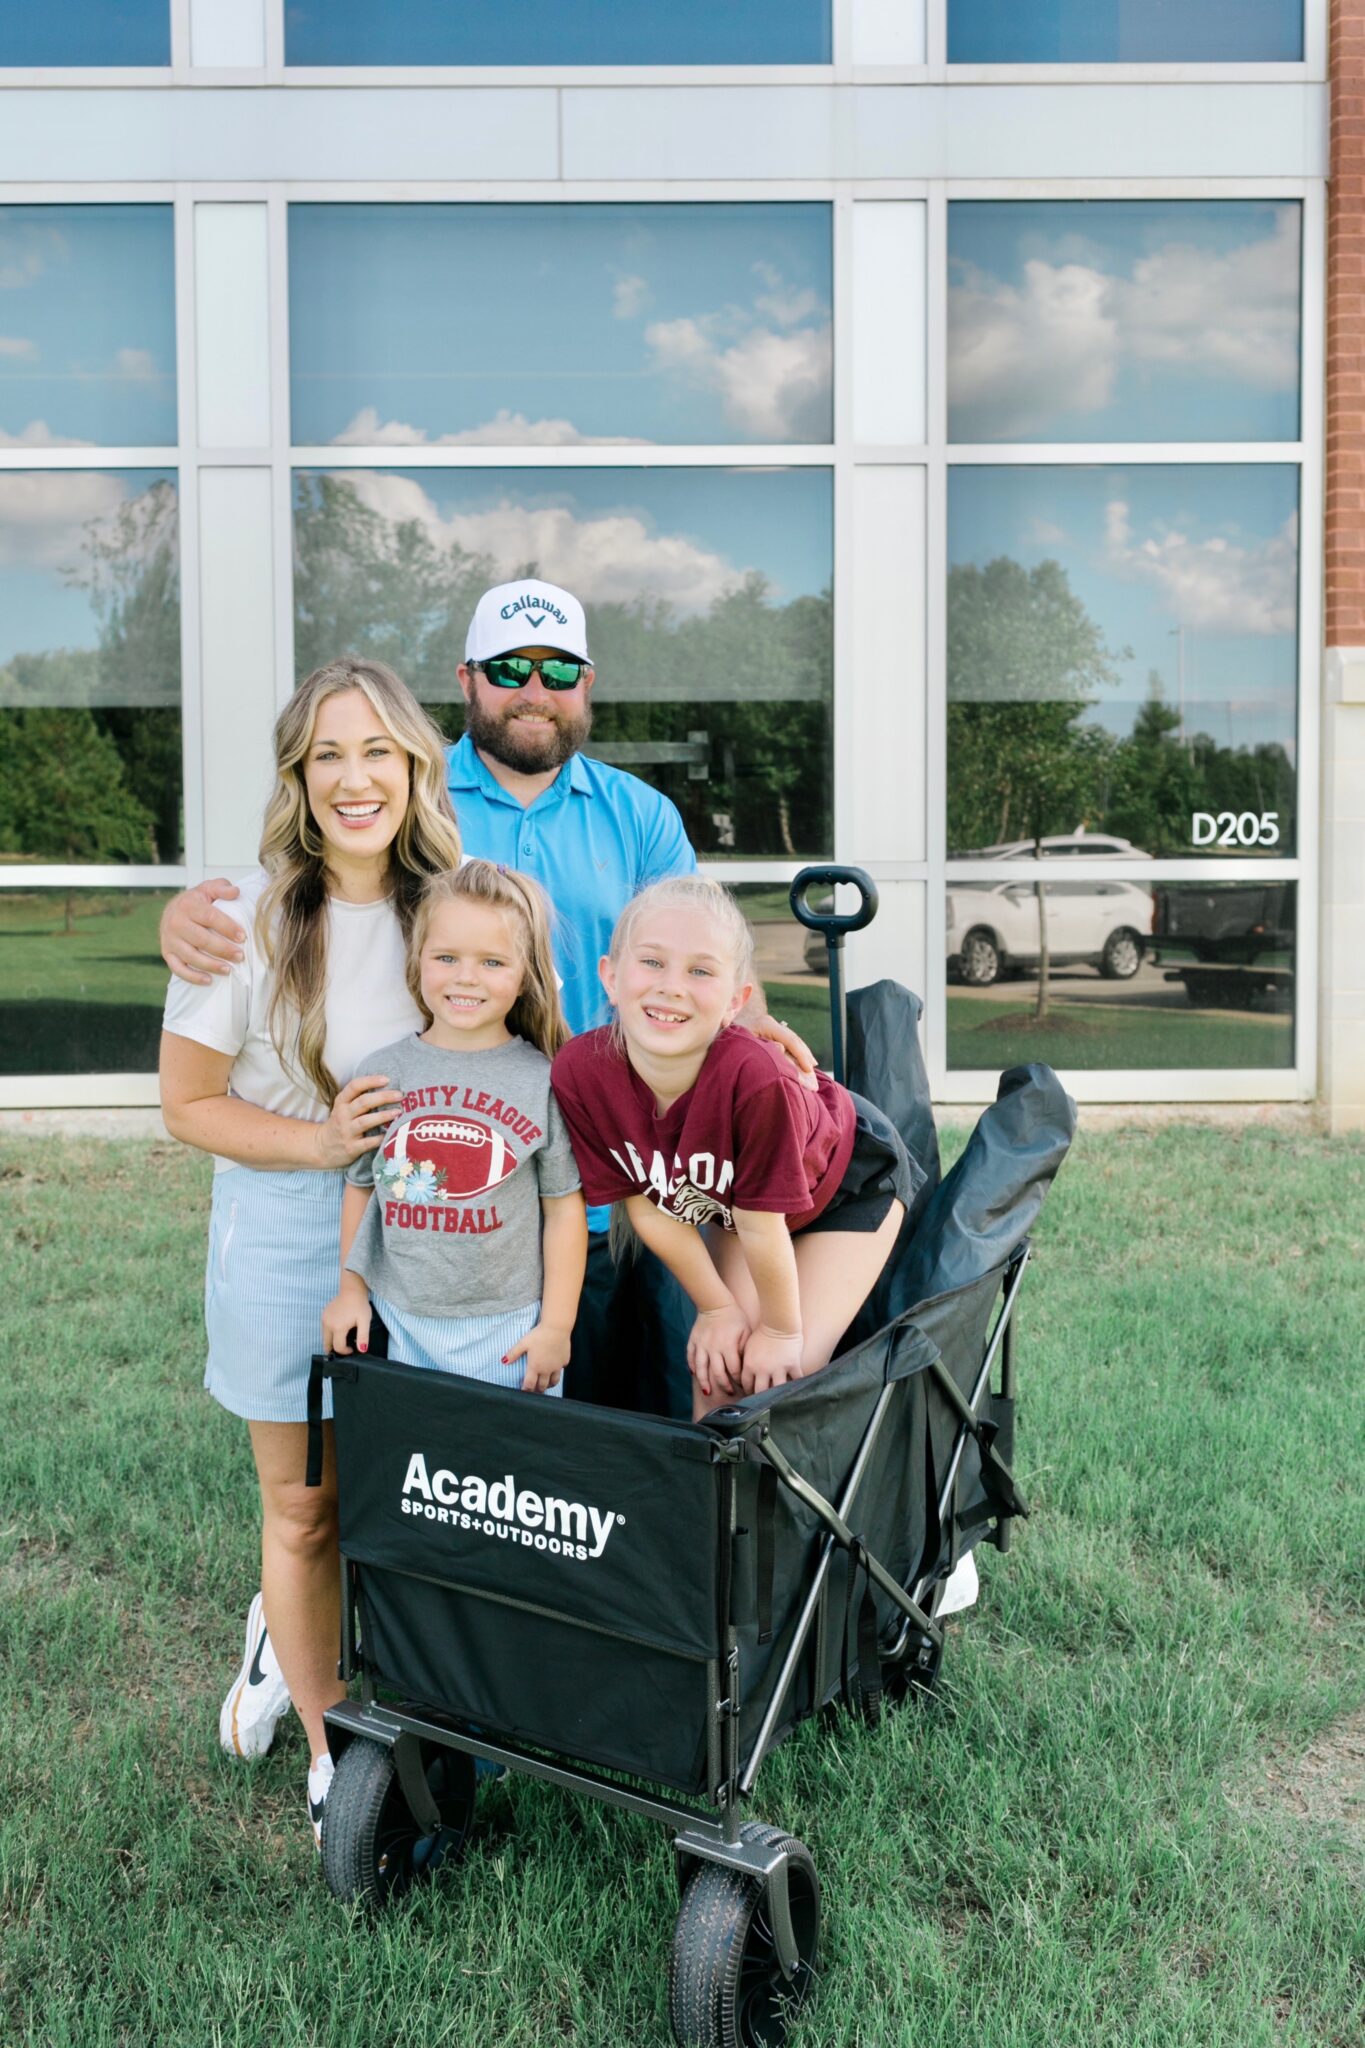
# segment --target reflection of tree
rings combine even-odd
[[[41,707],[6,714],[5,746],[0,758],[0,847],[41,859],[68,864],[123,860],[148,861],[153,858],[152,816],[125,785],[119,755],[112,741],[96,727],[95,715],[86,709]],[[66,932],[73,930],[73,902],[71,890],[66,891]]]
[[[94,710],[96,725],[116,746],[132,796],[151,813],[154,823],[154,860],[174,861],[182,844],[181,810],[180,629],[178,559],[178,506],[175,485],[163,479],[120,507],[112,519],[99,522],[86,532],[85,566],[72,577],[88,589],[99,624],[99,694],[107,702]]]
[[[832,603],[828,593],[773,606],[765,579],[753,574],[699,616],[681,617],[664,601],[594,604],[595,743],[686,741],[690,732],[704,728],[708,742],[707,779],[692,780],[684,765],[641,765],[641,772],[677,802],[695,843],[704,850],[719,844],[717,815],[730,819],[734,852],[823,851],[828,844]],[[452,543],[439,547],[421,521],[391,522],[362,502],[351,481],[313,475],[299,480],[295,514],[296,663],[302,673],[348,648],[388,660],[453,735],[462,725],[455,675],[470,614],[482,590],[496,578],[535,573],[556,577],[553,562],[501,564]]]
[[[964,564],[950,570],[947,609],[949,844],[955,847],[996,843],[1012,838],[1032,840],[1038,855],[1043,837],[1074,829],[1078,820],[1096,808],[1108,745],[1103,734],[1082,722],[1097,689],[1117,680],[1114,657],[1058,562],[1048,560],[1029,570],[1006,556],[979,568]],[[1036,1018],[1048,1013],[1049,950],[1043,883],[1037,889],[1040,950]]]
[[[5,842],[8,851],[61,859],[173,861],[181,847],[181,751],[177,507],[174,486],[163,479],[84,531],[81,564],[65,571],[68,581],[87,590],[99,627],[97,649],[54,649],[13,655],[0,675],[0,725],[6,757],[36,762],[33,796],[15,788],[14,774],[6,770]],[[82,831],[74,790],[89,791],[89,828]],[[53,784],[45,772],[43,732],[51,733]]]

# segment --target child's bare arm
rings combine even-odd
[[[524,1357],[526,1367],[522,1390],[543,1392],[557,1385],[569,1359],[572,1332],[585,1272],[588,1242],[585,1201],[580,1191],[569,1195],[541,1198],[543,1273],[541,1314],[535,1327],[508,1351],[505,1364]]]
[[[339,1354],[349,1354],[351,1333],[355,1334],[357,1350],[367,1352],[371,1317],[368,1289],[362,1275],[346,1270],[346,1262],[374,1190],[347,1182],[344,1187],[341,1213],[340,1246],[341,1277],[338,1294],[324,1309],[322,1323],[324,1348]]]
[[[748,1320],[718,1273],[700,1230],[662,1212],[644,1196],[628,1197],[625,1209],[639,1238],[668,1267],[699,1311],[688,1344],[688,1363],[703,1394],[710,1396],[714,1382],[734,1393],[740,1390],[740,1362],[749,1333]]]
[[[779,1213],[745,1210],[737,1207],[732,1211],[736,1233],[758,1297],[761,1323],[751,1334],[744,1352],[743,1382],[746,1392],[762,1392],[800,1376],[803,1334],[797,1267],[794,1249],[785,1217]]]

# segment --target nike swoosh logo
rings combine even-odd
[[[325,1806],[325,1799],[315,1802],[309,1794],[308,1801],[310,1819],[315,1825],[321,1822]]]
[[[266,1682],[266,1675],[263,1670],[261,1660],[269,1632],[263,1628],[259,1639],[248,1676],[248,1687],[253,1687]]]

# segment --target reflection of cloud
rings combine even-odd
[[[78,559],[88,522],[110,518],[124,501],[125,485],[117,475],[107,472],[0,472],[0,567],[18,564],[44,569],[63,568]]]
[[[48,221],[30,215],[27,219],[0,211],[0,289],[22,289],[34,282],[47,268],[49,259],[66,257],[69,244],[62,232]]]
[[[740,581],[745,571],[681,534],[656,532],[633,510],[580,514],[565,505],[525,505],[510,497],[480,510],[443,515],[419,479],[373,471],[337,472],[366,504],[390,522],[417,521],[437,544],[491,557],[497,574],[512,577],[526,562],[534,560],[543,574],[591,603],[663,600],[685,613],[702,612]]]
[[[1105,555],[1108,565],[1124,578],[1152,584],[1171,616],[1190,630],[1262,637],[1293,633],[1296,624],[1297,512],[1290,515],[1275,535],[1247,540],[1216,534],[1200,541],[1171,527],[1157,526],[1143,539],[1134,535],[1127,503],[1114,499],[1105,507]]]
[[[525,415],[500,409],[491,420],[469,429],[433,437],[425,429],[399,421],[381,421],[376,408],[367,406],[357,413],[330,445],[345,446],[488,446],[647,445],[637,438],[621,436],[592,436],[581,433],[570,421],[551,419],[529,420]]]
[[[94,446],[91,442],[55,435],[44,420],[34,420],[27,425],[17,434],[9,434],[0,428],[0,448],[30,448],[37,449],[67,447]]]
[[[727,322],[717,315],[655,323],[645,330],[657,369],[678,374],[719,394],[725,416],[742,434],[762,442],[828,438],[831,351],[829,324],[783,332],[756,326],[732,342],[724,337]]]
[[[0,358],[13,359],[24,359],[37,357],[37,344],[29,338],[0,335]]]
[[[646,279],[637,275],[627,275],[617,279],[613,288],[612,316],[622,320],[636,318],[645,310],[651,299],[650,288]]]
[[[158,373],[154,357],[148,349],[125,347],[117,351],[114,360],[114,371],[118,377],[131,381],[151,381],[157,379]]]
[[[1036,517],[1028,521],[1023,535],[1027,544],[1041,546],[1055,546],[1065,544],[1069,537],[1064,529],[1040,517]]]
[[[975,414],[970,431],[983,439],[1045,431],[1060,416],[1098,412],[1112,400],[1118,374],[1125,363],[1213,374],[1264,391],[1293,390],[1298,378],[1298,210],[1287,206],[1278,212],[1273,233],[1220,254],[1174,241],[1135,260],[1129,277],[1111,276],[1092,263],[1029,259],[1020,286],[1006,283],[976,266],[960,264],[950,294],[950,400]]]

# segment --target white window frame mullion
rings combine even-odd
[[[926,568],[927,699],[925,789],[928,875],[924,925],[927,954],[924,1025],[926,1063],[934,1095],[941,1096],[947,1072],[946,987],[946,727],[947,481],[947,188],[941,180],[929,186],[926,246],[927,389]]]
[[[852,588],[854,546],[851,441],[853,417],[853,353],[851,344],[853,287],[853,199],[846,190],[834,193],[831,204],[832,264],[833,446],[833,559],[831,567],[833,606],[831,737],[833,760],[831,822],[831,853],[835,860],[848,860],[860,812],[857,763],[853,746],[849,691],[854,685],[854,623],[851,604],[844,595]],[[882,677],[864,678],[865,686],[877,690],[886,686]]]
[[[178,187],[174,203],[174,278],[177,367],[180,633],[182,746],[183,862],[190,871],[199,871],[204,858],[205,808],[199,552],[199,474],[194,235],[194,202],[191,187]]]
[[[294,468],[310,466],[299,461],[290,445],[290,358],[288,246],[288,199],[282,189],[273,187],[267,197],[271,387],[271,474],[273,591],[276,704],[282,710],[296,684],[293,600],[292,490]],[[284,0],[271,0],[272,7]]]

